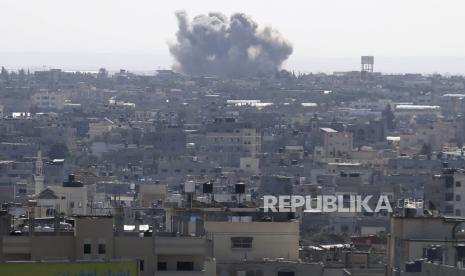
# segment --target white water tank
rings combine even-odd
[[[187,181],[185,182],[184,191],[186,193],[195,193],[195,182],[193,181]]]

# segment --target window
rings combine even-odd
[[[456,195],[456,201],[461,201],[461,196],[460,195]]]
[[[157,265],[157,270],[160,271],[166,271],[167,269],[167,263],[165,262],[158,262]]]
[[[445,193],[445,201],[452,201],[453,199],[453,193]]]
[[[341,231],[345,233],[349,231],[349,226],[345,225],[341,225],[340,230],[341,228]]]
[[[83,250],[85,255],[86,254],[91,254],[91,244],[89,243],[84,243]]]
[[[177,270],[180,271],[193,271],[194,269],[194,263],[192,262],[177,262]]]
[[[445,187],[448,188],[452,188],[453,186],[454,181],[453,176],[449,175],[446,175],[445,178]]]
[[[98,254],[101,255],[105,255],[106,253],[106,244],[102,243],[101,242],[98,246]]]
[[[139,260],[139,271],[144,271],[144,260]]]
[[[251,237],[232,237],[231,240],[231,247],[234,248],[252,248],[252,244],[253,238]]]
[[[55,209],[53,208],[47,208],[46,213],[47,216],[54,216],[55,214]]]
[[[460,181],[456,181],[455,186],[457,187],[461,187],[461,182]]]

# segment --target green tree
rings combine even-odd
[[[8,71],[2,66],[1,69],[0,75],[3,80],[7,80],[9,75]]]
[[[420,154],[425,155],[427,156],[428,160],[430,160],[432,155],[432,148],[430,144],[423,144],[423,145],[420,151]]]
[[[387,104],[385,109],[382,112],[382,116],[385,121],[387,129],[389,130],[393,130],[395,127],[395,121],[394,123],[395,117],[390,104]]]
[[[54,159],[64,159],[69,156],[69,152],[68,148],[65,144],[61,143],[55,143],[50,149],[48,153],[49,158]]]

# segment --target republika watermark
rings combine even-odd
[[[303,208],[304,212],[331,213],[331,212],[352,213],[365,213],[394,212],[388,196],[383,195],[379,196],[375,204],[372,204],[373,195],[366,196],[356,195],[345,196],[341,195],[337,196],[333,195],[305,196],[297,195],[272,196],[268,195],[264,197],[264,212],[294,212],[298,209]]]

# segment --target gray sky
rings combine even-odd
[[[70,69],[94,69],[102,65],[113,69],[120,68],[139,69],[144,70],[169,67],[172,62],[168,50],[167,43],[174,40],[177,24],[174,12],[183,8],[192,17],[200,13],[219,11],[226,14],[241,12],[248,14],[261,26],[270,25],[279,30],[294,46],[294,53],[286,63],[285,68],[307,71],[358,70],[359,55],[376,55],[375,69],[387,72],[411,71],[465,73],[465,19],[463,15],[465,1],[461,0],[276,0],[237,0],[233,1],[207,0],[78,0],[0,0],[0,64],[11,67],[26,66],[58,66]],[[398,57],[409,57],[406,62]]]

